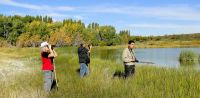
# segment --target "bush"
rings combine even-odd
[[[9,46],[6,40],[2,38],[0,38],[0,47],[8,47]]]
[[[99,46],[106,46],[106,42],[102,41],[100,41]]]
[[[179,59],[180,62],[194,62],[195,61],[195,57],[196,57],[194,52],[192,51],[187,51],[189,50],[185,51],[181,51]]]

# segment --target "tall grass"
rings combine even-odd
[[[119,77],[113,77],[113,73],[116,71],[121,71],[122,73],[124,69],[122,64],[117,63],[114,61],[107,60],[103,60],[99,58],[92,58],[90,63],[91,68],[89,76],[80,79],[77,69],[79,69],[78,58],[76,52],[76,48],[60,48],[57,49],[59,56],[55,59],[57,76],[59,85],[58,91],[54,89],[50,94],[46,94],[43,90],[43,74],[40,68],[40,61],[34,61],[35,63],[31,60],[29,62],[29,66],[35,70],[30,73],[23,73],[19,75],[12,79],[12,82],[8,81],[4,82],[0,81],[0,89],[3,89],[0,93],[0,98],[18,97],[25,98],[29,97],[36,98],[82,98],[143,98],[145,97],[152,98],[169,98],[173,97],[192,98],[196,98],[200,97],[200,84],[199,82],[200,72],[196,70],[182,69],[169,69],[146,66],[136,66],[136,72],[134,76],[127,79],[117,78]],[[23,52],[29,54],[29,51],[33,50],[26,50],[28,52]],[[37,49],[36,52],[40,52]],[[95,55],[94,53],[90,55]]]
[[[194,62],[196,58],[196,56],[194,52],[193,51],[185,50],[183,52],[182,50],[179,57],[179,61],[182,62]]]
[[[200,64],[200,54],[198,57],[198,61]]]

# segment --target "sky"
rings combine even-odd
[[[200,0],[0,0],[0,14],[7,15],[7,16],[12,15],[22,15],[20,16],[30,15],[34,16],[39,15],[45,16],[46,15],[52,17],[54,21],[61,21],[64,19],[73,18],[71,19],[82,20],[87,26],[89,23],[96,22],[102,25],[111,25],[115,27],[118,33],[121,30],[130,30],[131,35],[150,36],[165,35],[177,34],[181,34],[200,33]]]

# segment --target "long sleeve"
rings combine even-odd
[[[126,50],[128,49],[124,49],[122,56],[123,63],[124,62],[130,62],[134,60],[128,55],[129,53],[130,52]]]

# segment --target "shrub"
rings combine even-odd
[[[189,50],[185,51],[181,51],[179,58],[179,61],[182,62],[194,62],[195,60],[195,53],[192,51],[187,51]]]

